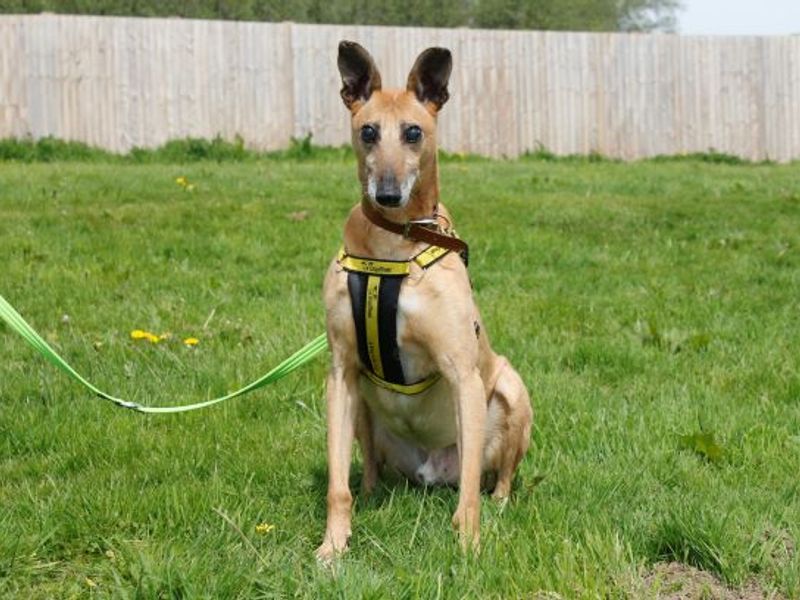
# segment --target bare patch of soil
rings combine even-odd
[[[651,597],[661,600],[783,600],[784,597],[777,593],[765,591],[756,581],[751,581],[743,587],[735,589],[727,586],[712,574],[678,562],[663,562],[655,564],[645,577],[644,582],[645,597]]]

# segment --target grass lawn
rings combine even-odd
[[[532,392],[535,414],[532,448],[521,465],[514,497],[502,508],[484,498],[481,555],[462,557],[449,524],[457,493],[386,481],[369,500],[357,499],[351,550],[332,573],[317,566],[312,555],[324,531],[326,483],[323,358],[273,386],[209,410],[175,416],[144,416],[122,410],[92,396],[42,360],[4,325],[0,325],[0,597],[59,598],[84,596],[206,598],[261,597],[425,598],[444,597],[641,598],[677,592],[680,585],[654,574],[657,565],[676,561],[709,574],[725,586],[800,599],[800,371],[800,168],[791,166],[709,164],[695,161],[621,163],[451,160],[442,165],[442,196],[472,249],[472,281],[495,347],[516,365]],[[191,402],[220,395],[254,379],[324,329],[320,293],[323,271],[339,245],[341,224],[358,195],[352,158],[175,164],[106,162],[0,163],[0,292],[81,372],[105,391],[153,405]],[[173,336],[159,343],[130,339],[134,328]],[[351,482],[357,487],[362,467],[356,457]],[[174,181],[181,175],[196,187],[188,192]],[[201,341],[192,349],[181,342],[192,335]]]

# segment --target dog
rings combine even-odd
[[[449,213],[439,200],[436,130],[437,115],[449,97],[448,82],[452,66],[451,51],[436,47],[421,52],[410,72],[405,89],[383,89],[379,71],[369,53],[357,43],[342,40],[338,49],[338,64],[343,86],[340,94],[351,115],[352,141],[357,160],[363,199],[351,211],[344,227],[342,252],[330,263],[323,286],[327,333],[333,361],[326,381],[328,482],[326,531],[316,556],[326,562],[346,550],[351,531],[352,495],[348,484],[354,438],[359,442],[363,459],[362,494],[369,494],[376,484],[381,467],[391,469],[422,485],[459,485],[459,499],[452,521],[463,549],[479,548],[480,489],[493,489],[493,498],[507,499],[516,468],[528,448],[532,417],[531,401],[523,381],[506,359],[493,352],[473,296],[464,256],[467,246],[454,235]]]

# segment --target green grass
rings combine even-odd
[[[800,598],[800,479],[800,375],[797,358],[800,335],[800,174],[795,166],[715,164],[697,161],[639,163],[451,160],[442,166],[443,198],[454,212],[460,233],[471,243],[473,284],[495,347],[517,365],[534,398],[535,420],[531,450],[521,466],[514,497],[503,509],[484,499],[482,551],[478,558],[461,556],[448,523],[458,497],[452,490],[425,490],[388,480],[370,500],[357,499],[351,550],[333,574],[317,566],[312,556],[325,528],[324,359],[271,387],[207,411],[175,416],[144,416],[126,412],[85,393],[0,324],[0,597],[38,598],[89,596],[198,598],[305,597],[531,597],[540,590],[568,598],[641,597],[642,574],[655,562],[676,559],[712,572],[734,587],[756,580],[788,597]],[[0,291],[81,372],[105,390],[147,404],[181,403],[219,395],[255,378],[324,329],[320,293],[323,270],[339,245],[341,225],[358,192],[352,159],[198,161],[184,164],[126,161],[0,163]],[[129,339],[133,329],[173,333],[173,340],[155,344]],[[187,193],[174,181],[186,175],[196,188]],[[202,340],[194,350],[180,344],[189,335]],[[254,528],[265,521],[276,528],[263,536]],[[357,486],[362,467],[356,458],[351,482]],[[305,220],[287,215],[307,210]]]

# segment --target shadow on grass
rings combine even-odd
[[[420,501],[427,498],[438,498],[454,510],[458,500],[459,490],[457,486],[447,485],[425,486],[412,481],[391,468],[382,467],[376,486],[370,494],[365,495],[362,489],[363,471],[360,464],[351,469],[349,484],[356,510],[378,510],[397,499],[398,495],[413,497]],[[312,481],[311,492],[320,499],[314,508],[315,516],[323,520],[326,516],[326,504],[328,477],[327,468],[319,466],[312,469],[311,476]],[[512,482],[511,498],[523,493],[531,493],[534,488],[540,484],[545,476],[539,475],[526,482],[518,472]],[[493,486],[483,486],[481,492],[483,497],[489,497],[493,490]]]

